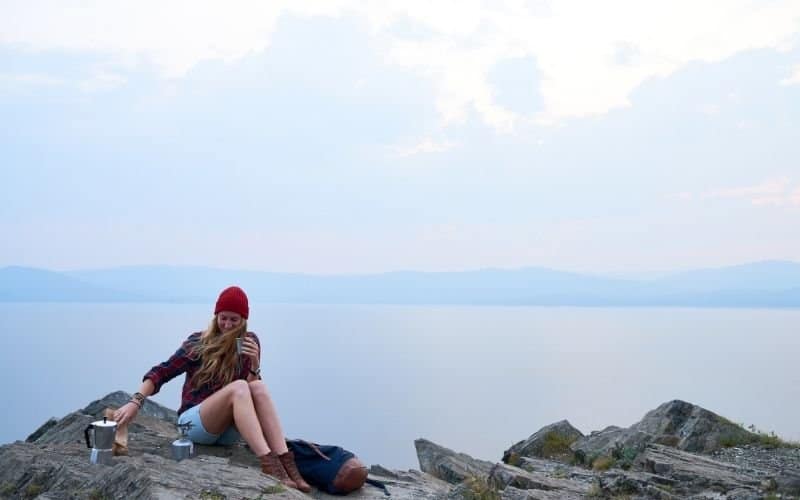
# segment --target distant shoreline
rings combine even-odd
[[[620,279],[541,268],[524,268],[513,270],[488,269],[458,272],[398,272],[364,275],[316,275],[228,270],[211,268],[156,266],[61,272],[42,269],[19,267],[0,268],[0,302],[101,303],[208,303],[214,300],[219,290],[234,283],[245,288],[252,302],[281,304],[415,305],[463,306],[635,308],[646,307],[670,308],[779,309],[800,309],[800,264],[787,261],[766,261],[735,266],[682,272],[654,279]]]

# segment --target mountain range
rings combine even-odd
[[[457,272],[428,272],[402,271],[377,274],[343,275],[320,275],[233,270],[198,267],[140,266],[70,271],[60,271],[14,266],[0,268],[0,302],[212,302],[221,289],[232,284],[242,285],[253,302],[318,303],[511,305],[742,307],[800,307],[800,264],[789,261],[764,261],[733,266],[680,272],[653,279],[625,279],[531,267],[511,270],[491,269]]]

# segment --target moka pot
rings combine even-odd
[[[104,417],[102,421],[95,421],[88,425],[84,431],[87,447],[91,449],[90,462],[94,464],[100,464],[111,465],[113,453],[112,451],[117,427],[117,423]]]

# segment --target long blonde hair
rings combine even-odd
[[[198,358],[202,361],[201,366],[192,378],[192,384],[196,390],[208,383],[226,385],[235,379],[239,358],[236,351],[235,344],[236,338],[244,336],[247,331],[247,321],[243,318],[239,326],[225,333],[220,329],[215,314],[208,327],[201,335],[192,353],[193,357]]]

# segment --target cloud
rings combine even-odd
[[[65,79],[46,74],[36,73],[6,73],[0,75],[0,87],[17,87],[40,86],[60,86],[69,83]]]
[[[800,64],[794,67],[791,75],[786,78],[781,80],[779,84],[787,86],[790,85],[796,85],[800,84]]]
[[[532,119],[537,124],[556,124],[565,120],[599,114],[630,105],[630,94],[646,80],[668,76],[691,62],[715,63],[746,50],[769,48],[786,51],[800,31],[800,3],[795,0],[753,2],[746,0],[679,0],[657,3],[626,0],[603,2],[572,0],[521,2],[517,0],[486,2],[463,0],[372,2],[353,0],[274,1],[242,0],[234,4],[205,1],[65,2],[55,0],[4,2],[0,7],[0,44],[25,50],[87,51],[106,55],[117,65],[153,64],[165,78],[180,78],[200,62],[208,60],[234,61],[268,49],[280,16],[357,17],[373,39],[373,49],[389,64],[401,66],[431,81],[436,91],[436,106],[443,125],[463,122],[473,114],[500,132],[512,132],[521,121],[531,120],[508,104],[498,105],[490,78],[491,69],[509,59],[529,58],[536,62],[539,89],[530,89],[541,97],[542,108]],[[800,69],[781,83],[794,84],[800,81]],[[402,23],[419,29],[396,29]]]
[[[0,74],[0,88],[12,88],[21,89],[33,87],[74,87],[84,92],[94,92],[108,90],[121,86],[128,80],[123,76],[103,70],[97,70],[90,77],[74,80],[52,75],[40,73],[12,73]]]
[[[78,86],[83,92],[93,92],[110,90],[125,84],[127,80],[124,76],[102,70],[97,70],[92,75],[92,76],[80,82]]]
[[[454,142],[446,141],[438,142],[428,136],[419,142],[409,146],[393,146],[390,148],[396,157],[407,157],[420,154],[439,153],[445,152],[453,149],[456,145]]]
[[[727,199],[744,200],[755,206],[800,206],[800,184],[793,187],[790,178],[783,177],[781,178],[768,179],[758,184],[748,186],[721,188],[710,190],[699,194],[697,198],[701,200],[716,199]],[[672,195],[672,199],[689,200],[694,199],[692,193],[685,192],[677,195]]]
[[[280,4],[246,0],[238,2],[235,8],[227,4],[207,1],[178,1],[160,2],[151,0],[111,2],[100,1],[64,2],[57,0],[2,2],[0,9],[0,44],[35,51],[51,50],[105,54],[114,59],[114,64],[135,65],[143,61],[154,64],[165,78],[181,77],[199,62],[212,59],[233,60],[266,49],[277,18],[281,10]]]

